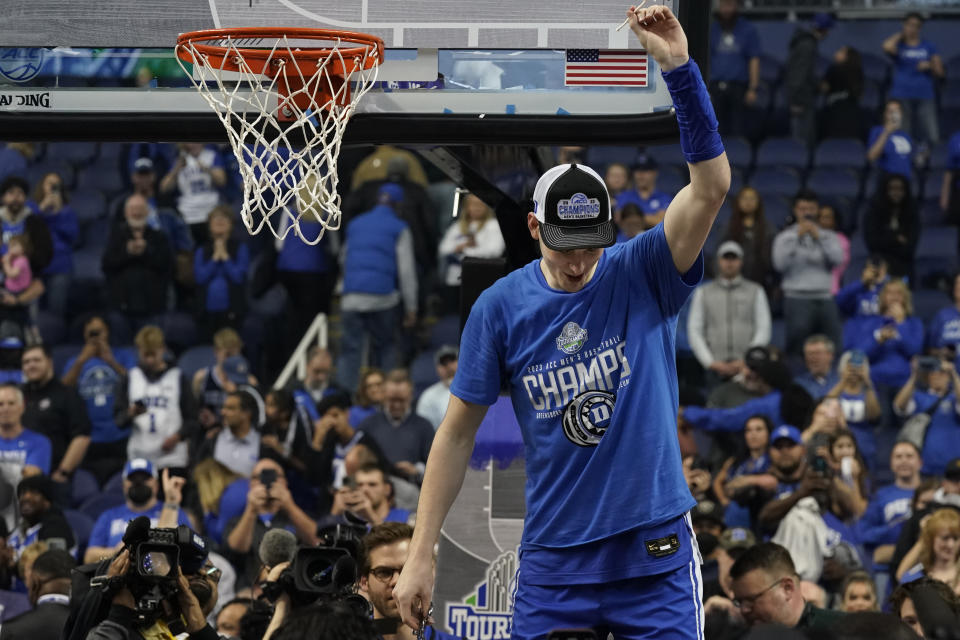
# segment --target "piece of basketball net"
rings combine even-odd
[[[360,100],[376,81],[379,65],[383,59],[383,41],[373,36],[317,29],[220,29],[181,34],[176,49],[178,62],[193,84],[224,125],[242,177],[244,190],[241,217],[250,234],[258,234],[265,226],[279,240],[292,231],[308,244],[317,245],[325,231],[339,229],[341,217],[337,170],[337,160],[344,131]]]

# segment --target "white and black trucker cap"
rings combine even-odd
[[[552,168],[542,175],[537,183],[534,194],[534,213],[540,224],[540,234],[546,247],[554,250],[587,249],[613,246],[616,239],[616,231],[611,219],[610,196],[601,177],[588,166],[573,164],[562,164]]]

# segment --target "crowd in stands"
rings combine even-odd
[[[76,561],[93,562],[118,550],[127,521],[144,513],[158,526],[188,524],[214,543],[224,633],[252,608],[249,600],[263,576],[257,549],[268,530],[286,528],[303,544],[317,544],[318,528],[339,523],[413,523],[423,469],[457,369],[457,305],[463,259],[502,256],[507,245],[492,210],[473,194],[462,197],[458,218],[450,215],[453,188],[404,150],[382,147],[352,162],[342,228],[312,247],[290,233],[284,240],[248,235],[237,216],[238,174],[224,148],[200,144],[7,144],[0,154],[3,283],[0,292],[0,581],[4,621],[43,603],[36,575],[61,575],[64,549]],[[708,628],[713,635],[763,621],[805,627],[834,623],[831,610],[889,610],[917,629],[910,585],[934,585],[951,608],[960,610],[960,287],[957,228],[960,217],[960,120],[953,119],[956,82],[915,13],[871,52],[844,45],[827,62],[819,48],[835,19],[824,13],[798,27],[784,65],[771,68],[758,27],[740,14],[735,0],[720,0],[711,33],[711,89],[734,174],[734,186],[707,242],[708,274],[679,319],[680,437],[688,483],[699,503],[692,519],[702,554]],[[557,160],[587,162],[606,175],[622,243],[659,224],[687,174],[677,148],[558,148]],[[304,376],[279,387],[271,385],[318,312],[330,318],[330,345],[309,351]],[[500,185],[526,198],[537,173],[501,167]]]

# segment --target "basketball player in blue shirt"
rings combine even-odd
[[[507,381],[526,447],[527,509],[517,578],[512,638],[543,638],[551,629],[594,627],[603,638],[609,630],[618,638],[703,638],[699,556],[688,513],[696,504],[685,484],[676,428],[678,398],[674,343],[678,311],[703,275],[702,247],[729,187],[730,173],[711,103],[696,63],[689,59],[685,33],[668,7],[627,10],[631,27],[660,67],[675,106],[691,180],[667,208],[664,222],[613,249],[615,230],[610,220],[609,196],[601,178],[587,166],[562,164],[547,171],[537,183],[528,227],[543,256],[497,282],[476,300],[462,335],[460,362],[447,413],[437,432],[428,461],[408,560],[393,592],[404,622],[416,629],[430,602],[433,585],[432,553],[444,519],[460,488],[479,424]]]

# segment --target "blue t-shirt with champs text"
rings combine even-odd
[[[684,480],[676,428],[678,393],[675,359],[676,321],[683,304],[703,276],[703,254],[685,275],[677,272],[661,224],[629,241],[605,250],[589,283],[574,294],[555,290],[548,286],[537,260],[499,280],[476,300],[461,338],[460,361],[450,392],[466,402],[490,406],[496,399],[503,380],[507,382],[525,443],[527,512],[522,542],[524,550],[574,547],[674,520],[696,505]]]

